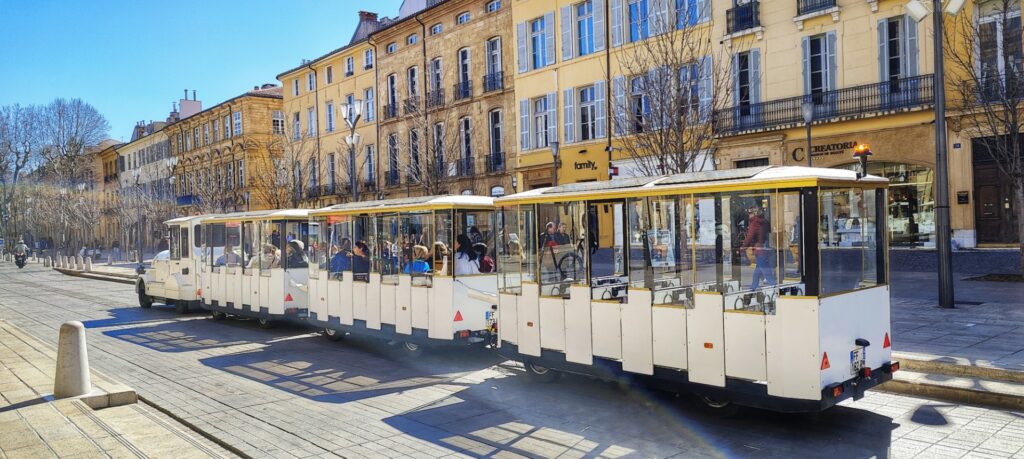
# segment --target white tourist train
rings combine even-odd
[[[173,305],[179,313],[186,313],[191,307],[199,305],[198,287],[198,273],[200,269],[200,223],[215,215],[203,215],[175,218],[165,222],[168,245],[168,250],[157,253],[153,258],[150,269],[140,269],[136,282],[136,289],[141,307],[148,308],[155,302],[162,302],[168,305]]]

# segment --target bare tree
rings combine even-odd
[[[452,187],[455,183],[466,182],[471,187],[476,174],[472,157],[465,157],[461,142],[463,138],[460,128],[460,121],[469,116],[468,104],[457,105],[444,100],[443,92],[438,88],[433,91],[428,91],[426,99],[414,98],[406,101],[403,108],[409,116],[405,120],[407,132],[399,141],[409,153],[409,160],[405,166],[406,176],[406,184],[411,188],[422,189],[426,195],[444,194],[453,192]]]
[[[273,135],[259,147],[263,150],[260,155],[252,159],[250,182],[253,199],[272,209],[297,208],[308,192],[309,162],[317,154],[314,136],[295,132],[293,128],[286,127],[284,131]],[[322,173],[318,172],[323,167],[315,168],[319,175],[316,182],[321,183]]]
[[[972,136],[975,144],[989,155],[1002,175],[1008,179],[1013,191],[1017,213],[1017,235],[1021,250],[1024,255],[1024,215],[1019,214],[1024,208],[1024,117],[1024,53],[1022,53],[1020,6],[1019,0],[992,0],[977,5],[978,14],[960,14],[947,29],[944,37],[946,58],[951,64],[947,80],[955,96],[951,97],[950,108],[959,117],[954,121]],[[1024,256],[1020,267],[1024,271]]]
[[[730,58],[713,45],[712,28],[698,23],[698,12],[690,10],[675,15],[670,13],[651,15],[648,26],[652,37],[623,46],[618,61],[618,68],[609,79],[612,85],[613,132],[625,154],[636,163],[637,173],[649,176],[699,170],[713,157],[715,146],[713,112],[731,104]]]
[[[20,179],[28,167],[38,162],[41,152],[42,141],[40,107],[12,105],[0,107],[0,207],[0,223],[4,228],[4,233],[12,239],[21,235],[21,228],[10,226]]]

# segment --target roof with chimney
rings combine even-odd
[[[283,76],[302,69],[308,68],[317,63],[334,56],[344,51],[366,42],[370,35],[383,27],[390,22],[388,18],[378,19],[377,13],[363,11],[359,11],[359,22],[354,33],[349,43],[311,60],[303,60],[301,64],[278,74],[276,78],[280,80]]]

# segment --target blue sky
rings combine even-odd
[[[314,58],[349,42],[361,9],[377,12],[382,16],[396,16],[401,0],[287,0],[283,1],[189,0],[162,2],[146,0],[0,0],[0,104],[44,104],[57,97],[78,97],[96,106],[111,124],[110,138],[127,140],[136,121],[163,120],[186,88],[195,90],[205,109],[263,83],[277,83],[275,75],[298,65],[303,58]]]

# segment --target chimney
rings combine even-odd
[[[197,100],[196,95],[196,90],[192,90],[192,100],[195,101]]]
[[[253,86],[253,91],[257,91],[261,88],[258,86]]]
[[[360,22],[367,21],[371,21],[376,22],[378,18],[378,14],[373,12],[363,11],[358,11]]]
[[[184,89],[184,100],[188,100],[188,89]]]

